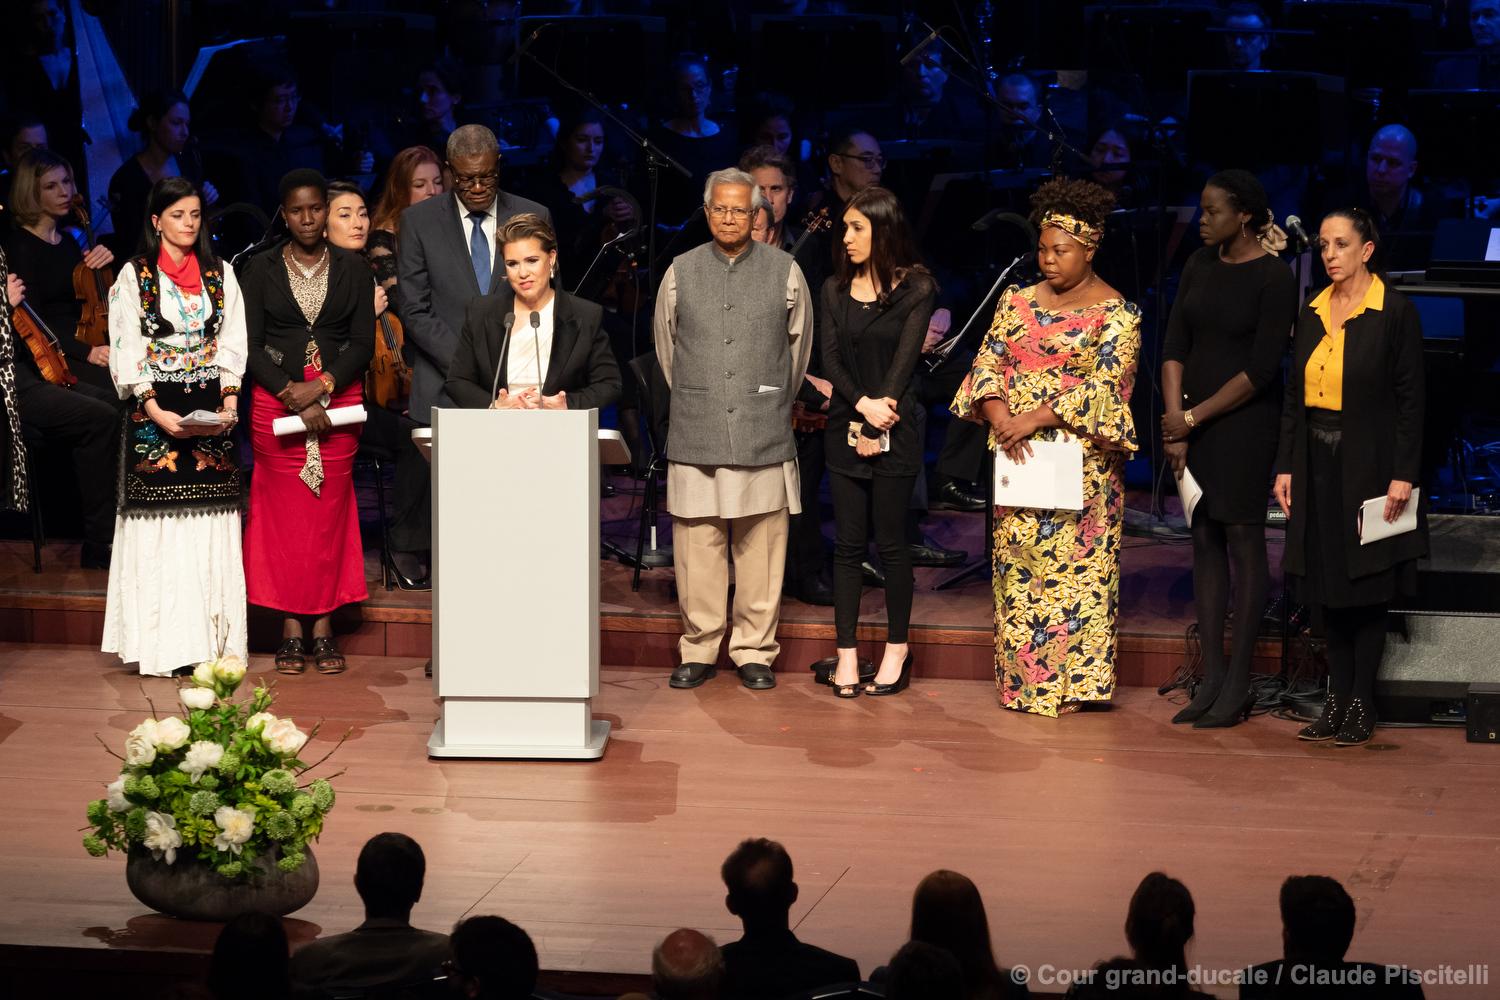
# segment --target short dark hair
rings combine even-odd
[[[352,181],[344,179],[338,179],[327,182],[326,195],[329,200],[342,195],[354,195],[369,203],[364,189],[358,184]]]
[[[295,71],[285,62],[276,60],[261,63],[253,67],[250,74],[251,92],[257,109],[264,102],[273,89],[283,86],[300,86]]]
[[[383,832],[369,839],[360,851],[354,876],[355,886],[368,912],[375,915],[407,915],[421,896],[425,875],[425,856],[420,846],[413,838],[399,832]]]
[[[1281,885],[1279,902],[1288,958],[1311,959],[1327,962],[1342,961],[1351,943],[1356,923],[1356,910],[1352,899],[1339,882],[1331,877],[1317,875],[1289,876]]]
[[[789,911],[795,896],[794,868],[789,854],[780,843],[764,838],[743,840],[721,865],[721,876],[727,888],[730,904],[737,914],[751,920],[784,915]]]
[[[1217,188],[1225,193],[1235,211],[1246,213],[1250,218],[1249,226],[1258,231],[1274,221],[1267,194],[1262,184],[1254,174],[1242,169],[1228,169],[1215,174],[1208,179],[1204,186]]]
[[[179,104],[191,107],[187,97],[177,90],[157,90],[147,95],[136,108],[132,110],[127,121],[127,129],[149,141],[152,120],[158,121],[173,107]]]
[[[192,181],[180,176],[168,176],[155,183],[148,195],[139,246],[148,262],[155,263],[160,251],[161,239],[156,227],[152,226],[152,218],[160,215],[177,202],[188,197],[198,197],[203,214],[193,251],[202,269],[217,265],[218,259],[213,250],[206,218],[206,208],[200,190]]]
[[[1165,970],[1171,968],[1186,971],[1186,946],[1194,934],[1195,907],[1190,893],[1183,883],[1160,872],[1152,872],[1143,879],[1131,898],[1125,925],[1126,937],[1134,952],[1135,959],[1148,969]]]
[[[913,940],[902,946],[889,961],[886,995],[889,1000],[961,1000],[965,995],[965,981],[959,961],[949,950],[931,943]]]
[[[830,136],[827,149],[830,155],[841,155],[853,148],[855,136],[866,135],[876,139],[875,133],[864,127],[850,127]]]
[[[439,57],[420,66],[417,73],[418,78],[424,73],[430,73],[437,77],[444,89],[451,95],[462,96],[464,90],[463,67],[458,61],[448,57]]]
[[[278,202],[284,204],[291,193],[296,190],[309,187],[316,189],[326,202],[329,188],[327,179],[318,171],[312,168],[296,168],[283,175],[278,186]]]
[[[460,974],[478,979],[481,989],[480,996],[486,1000],[527,1000],[535,989],[539,969],[537,954],[529,935],[517,925],[498,916],[474,916],[456,924],[450,938],[453,960]]]
[[[790,159],[783,154],[777,152],[773,147],[766,145],[757,145],[749,148],[742,155],[738,164],[739,169],[748,173],[761,168],[770,167],[781,170],[790,188],[796,184],[796,170]]]

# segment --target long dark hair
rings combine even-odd
[[[1187,971],[1186,948],[1194,933],[1195,907],[1190,893],[1183,883],[1160,872],[1152,872],[1142,880],[1131,899],[1125,925],[1126,937],[1133,950],[1136,961],[1145,968],[1164,972],[1169,969],[1177,970],[1181,996],[1187,994],[1186,975]]]
[[[931,873],[919,883],[913,898],[910,938],[946,949],[954,955],[962,970],[966,996],[972,998],[1005,996],[1006,990],[1004,980],[994,957],[986,913],[980,893],[972,881],[962,874],[947,870],[939,870]]]
[[[159,216],[179,200],[195,196],[200,202],[200,208],[204,210],[193,251],[198,260],[200,268],[208,268],[219,263],[209,238],[207,217],[201,192],[193,182],[180,176],[164,177],[154,184],[148,197],[140,245],[148,262],[154,263],[159,255],[161,247],[161,238],[151,221],[153,216]]]
[[[859,210],[871,223],[871,251],[866,266],[877,284],[879,304],[885,305],[894,286],[911,274],[931,275],[922,263],[916,242],[899,201],[893,193],[879,186],[871,186],[855,194],[846,205],[844,211]],[[848,289],[859,270],[851,261],[841,245],[835,243],[835,268],[839,287]],[[842,219],[838,230],[842,233]]]

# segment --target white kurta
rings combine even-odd
[[[162,676],[217,656],[220,650],[243,657],[247,655],[246,594],[241,543],[241,515],[234,511],[158,516],[117,517],[108,588],[102,651],[117,653],[125,663],[138,663],[141,675]],[[123,399],[154,378],[147,357],[148,341],[143,330],[138,281],[133,266],[125,265],[110,294],[110,372]],[[243,301],[231,268],[223,267],[225,316],[218,333],[217,358],[220,387],[240,386],[248,350]],[[195,299],[183,296],[158,269],[161,314],[177,331],[202,330],[213,308],[206,289]],[[190,346],[185,332],[177,332],[157,342],[179,348]],[[205,400],[206,409],[218,405]]]

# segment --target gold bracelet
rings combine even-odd
[[[1189,429],[1195,427],[1196,422],[1192,410],[1189,409],[1183,412],[1183,418],[1186,425]]]

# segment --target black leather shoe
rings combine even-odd
[[[811,663],[810,668],[814,675],[815,684],[831,685],[833,676],[837,663],[837,657],[827,657]],[[877,669],[872,660],[861,658],[858,661],[858,675],[861,685],[874,679]]]
[[[861,565],[864,586],[883,589],[886,584],[885,574],[871,562],[866,559]]]
[[[675,668],[670,678],[669,685],[674,688],[689,689],[698,687],[716,675],[716,665],[684,662]]]
[[[956,481],[950,480],[942,485],[929,500],[929,510],[946,510],[966,512],[982,512],[985,506],[985,498],[969,492],[960,487]]]
[[[753,690],[764,690],[774,688],[776,684],[774,673],[769,665],[752,663],[740,666],[738,670],[743,686]]]
[[[1359,697],[1351,699],[1333,743],[1338,747],[1357,746],[1368,742],[1373,736],[1377,720],[1373,707]]]
[[[927,538],[921,544],[913,543],[908,545],[913,566],[934,567],[952,567],[962,565],[968,557],[965,551],[944,548]]]
[[[832,586],[819,575],[806,578],[798,582],[788,589],[784,588],[784,592],[806,604],[818,606],[832,606],[834,602]]]
[[[84,542],[81,549],[81,568],[90,569],[109,569],[111,560],[112,546],[108,544]]]

